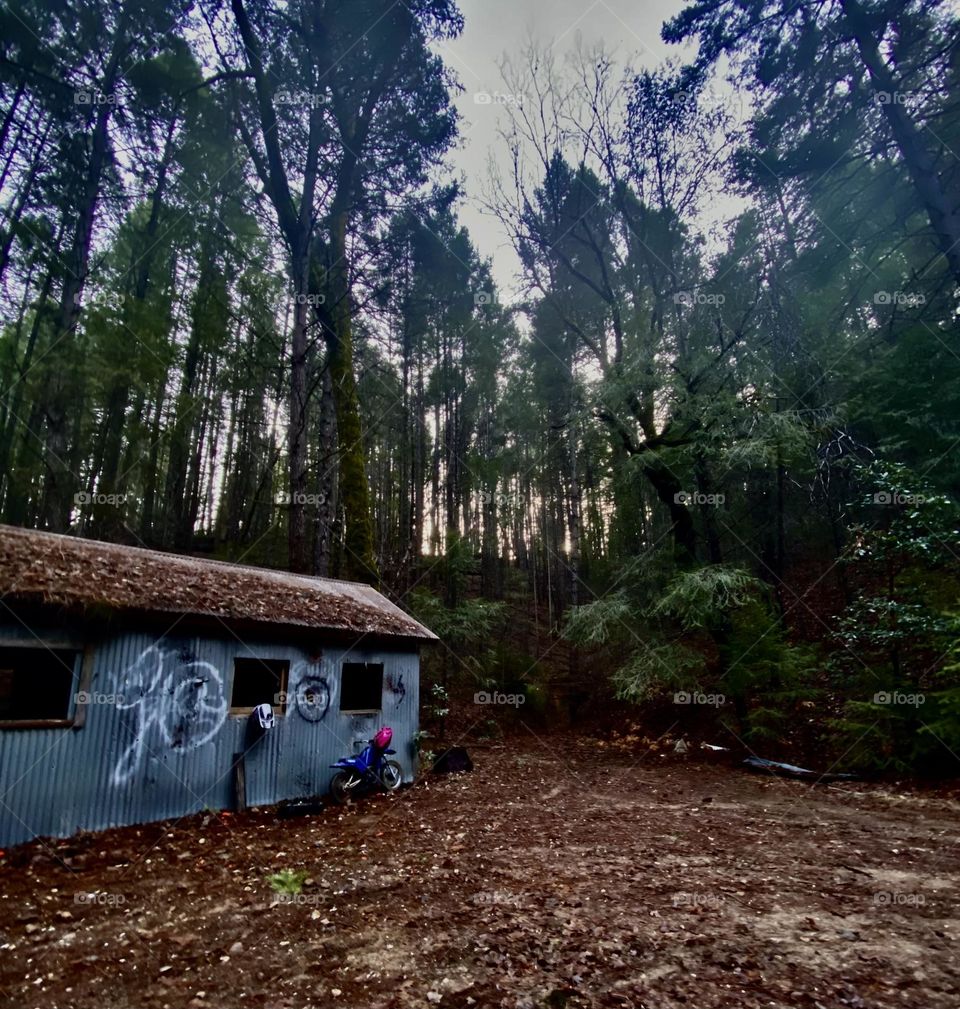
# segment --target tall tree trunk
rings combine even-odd
[[[413,511],[411,541],[412,554],[418,565],[422,558],[426,496],[426,465],[428,449],[425,409],[423,334],[419,333],[417,344],[417,367],[416,388],[414,400],[414,446],[413,479],[414,507]]]
[[[75,380],[74,343],[88,271],[94,225],[109,148],[109,127],[113,106],[111,102],[104,102],[97,105],[90,141],[90,150],[74,235],[61,294],[57,326],[53,342],[57,362],[48,394],[46,452],[48,483],[45,496],[44,517],[46,525],[54,531],[64,531],[69,523],[72,506],[71,490],[77,478],[71,473],[68,461],[68,425]],[[127,49],[127,12],[125,8],[120,15],[109,60],[103,76],[102,89],[110,95],[115,89],[122,59]]]
[[[0,489],[3,493],[4,502],[11,492],[14,475],[9,465],[17,427],[21,422],[26,377],[32,366],[34,354],[46,312],[53,282],[53,272],[47,272],[34,309],[34,314],[23,357],[13,381],[13,390],[0,439]]]
[[[159,380],[156,395],[153,420],[150,433],[149,449],[146,473],[144,479],[144,497],[141,515],[140,538],[149,545],[162,538],[157,536],[156,523],[156,497],[160,479],[159,466],[161,443],[161,430],[163,407],[165,399],[167,378],[165,375]]]
[[[143,233],[142,243],[137,243],[136,250],[139,258],[130,266],[134,274],[132,289],[127,291],[123,306],[123,326],[136,333],[151,284],[153,263],[156,255],[157,236],[169,172],[173,159],[176,121],[174,116],[169,124],[150,205],[150,215]],[[107,402],[107,422],[98,492],[107,497],[123,492],[120,462],[122,456],[127,406],[130,398],[130,371],[122,363],[110,386]],[[94,515],[94,534],[111,540],[117,532],[118,509],[112,507],[100,508],[95,504]]]
[[[10,131],[15,121],[16,114],[19,108],[20,102],[26,91],[26,83],[22,78],[18,82],[15,90],[4,113],[2,124],[0,124],[0,151],[5,151]],[[11,153],[16,150],[16,144],[14,144]]]
[[[643,471],[661,503],[665,506],[670,517],[675,556],[679,566],[683,568],[689,567],[696,562],[696,534],[689,509],[681,500],[682,488],[677,477],[659,462],[648,462],[643,466]]]
[[[413,396],[411,392],[411,362],[413,348],[411,325],[405,306],[400,313],[401,338],[400,343],[402,403],[401,429],[399,435],[399,447],[400,493],[398,505],[398,587],[402,590],[408,589],[411,583],[411,567],[414,557],[413,547],[414,523],[412,511],[415,506],[416,468],[412,412]]]
[[[210,336],[206,331],[215,308],[211,309],[214,288],[217,283],[217,271],[214,261],[209,235],[202,245],[200,256],[200,269],[194,298],[189,339],[185,354],[180,386],[175,403],[172,429],[169,436],[169,458],[166,481],[163,532],[163,541],[169,545],[183,546],[189,511],[188,475],[190,468],[191,433],[197,429],[197,408],[200,402],[197,391],[205,345]]]
[[[308,293],[308,256],[305,250],[294,252],[291,260],[295,294],[290,339],[291,351],[291,366],[288,433],[289,496],[288,507],[288,565],[291,571],[305,573],[309,572],[310,566],[307,538],[305,505],[307,490],[308,466],[307,440],[308,406],[307,378],[308,362],[308,326],[309,316]]]
[[[20,189],[8,213],[5,231],[0,248],[0,279],[2,279],[9,263],[18,225],[32,193],[41,161],[46,147],[46,141],[53,123],[49,121],[39,142],[35,147],[34,154],[25,179],[21,182]]]
[[[579,602],[580,563],[581,547],[581,495],[578,471],[576,427],[571,416],[567,425],[567,460],[568,474],[567,515],[570,545],[569,559],[570,575],[570,587],[569,600],[571,607],[577,607]],[[574,663],[573,654],[575,650],[571,649],[571,663]],[[575,672],[572,666],[570,672]]]
[[[715,506],[707,500],[700,507],[700,511],[703,518],[708,557],[711,564],[719,564],[723,561],[715,514]],[[694,473],[698,491],[704,498],[708,498],[714,494],[712,477],[708,462],[703,452],[698,449],[695,453],[694,466]]]
[[[332,531],[336,508],[335,496],[336,484],[336,417],[331,377],[329,367],[324,367],[321,380],[317,490],[318,500],[315,514],[314,573],[321,576],[329,576],[331,568]]]
[[[331,270],[330,285],[333,301],[331,305],[332,327],[328,332],[329,365],[335,405],[339,451],[339,493],[345,513],[344,566],[347,577],[376,584],[379,579],[374,553],[368,482],[364,462],[364,446],[354,368],[348,253],[346,245],[347,213],[342,211],[331,220],[330,251]]]

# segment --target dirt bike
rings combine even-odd
[[[388,755],[397,753],[388,747],[392,739],[392,730],[388,727],[382,727],[359,755],[341,758],[337,763],[329,766],[339,771],[330,782],[330,795],[337,804],[345,804],[355,795],[378,788],[388,792],[396,791],[402,783],[402,768],[397,761],[385,759]]]

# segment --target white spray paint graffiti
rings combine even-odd
[[[228,704],[220,674],[210,663],[197,660],[186,650],[162,650],[154,645],[144,650],[135,662],[122,675],[118,688],[124,699],[118,708],[136,710],[137,723],[134,738],[121,756],[113,772],[112,781],[115,785],[126,784],[140,766],[145,751],[151,747],[151,734],[157,746],[165,746],[179,752],[198,747],[211,740],[225,720]]]

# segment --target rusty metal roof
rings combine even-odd
[[[0,599],[10,602],[55,604],[72,609],[105,608],[121,611],[191,615],[229,621],[293,626],[408,639],[437,640],[434,634],[370,586],[360,583],[300,575],[279,571],[0,525]]]

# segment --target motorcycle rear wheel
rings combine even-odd
[[[360,780],[359,776],[352,772],[346,771],[340,771],[332,779],[330,785],[330,795],[337,804],[346,805],[359,786]]]

